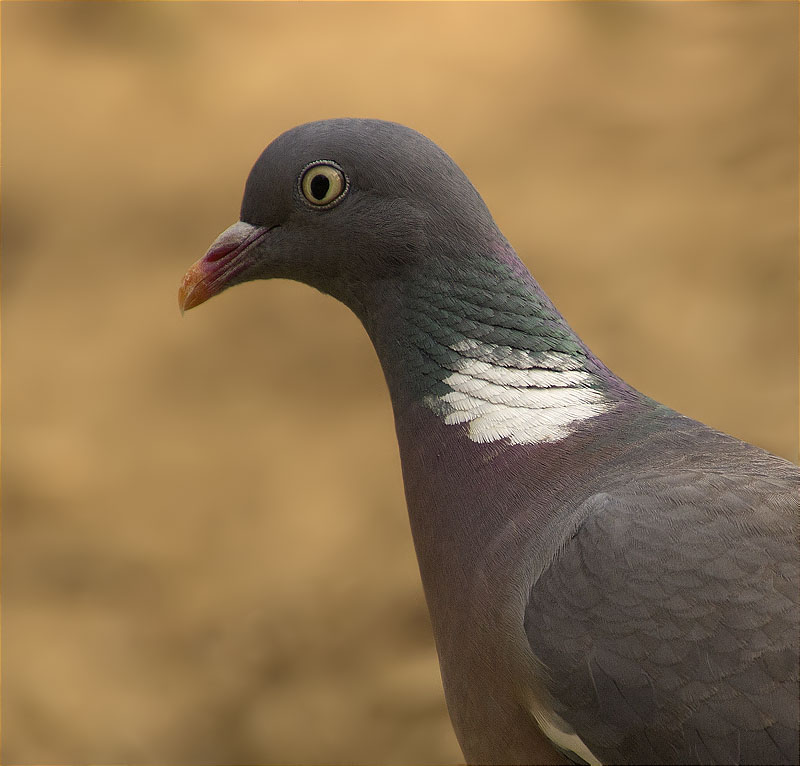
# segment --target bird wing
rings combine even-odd
[[[798,579],[797,512],[800,483],[796,468],[787,462],[785,470],[750,474],[694,469],[641,473],[591,497],[573,514],[583,519],[533,585],[525,611],[525,631],[534,656],[543,664],[547,689],[552,696],[548,709],[533,711],[546,734],[571,755],[588,763],[796,763],[798,755]]]

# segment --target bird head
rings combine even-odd
[[[240,218],[214,241],[207,253],[188,270],[178,293],[181,311],[197,306],[230,286],[255,279],[286,278],[304,282],[343,301],[359,315],[376,294],[375,282],[398,283],[426,259],[451,257],[470,248],[454,246],[495,228],[490,214],[476,190],[455,163],[435,144],[415,131],[396,123],[363,119],[334,119],[303,124],[282,134],[267,147],[256,162],[246,182]]]

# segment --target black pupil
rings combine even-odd
[[[310,184],[310,189],[312,194],[315,199],[320,200],[324,198],[328,192],[331,184],[329,178],[325,175],[320,173],[313,177]]]

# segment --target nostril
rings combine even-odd
[[[206,255],[204,260],[207,262],[216,262],[237,249],[242,244],[239,242],[235,242],[231,243],[224,243],[212,248]]]
[[[279,227],[277,224],[269,227],[260,227],[242,222],[238,222],[225,231],[210,248],[202,259],[205,264],[214,264],[220,261],[228,259],[233,260],[240,253],[246,250],[270,231]]]

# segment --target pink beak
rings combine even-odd
[[[229,286],[233,278],[251,264],[245,256],[261,238],[270,230],[266,227],[259,227],[239,221],[220,234],[203,257],[193,264],[184,275],[178,294],[179,307],[182,313],[201,304]]]

